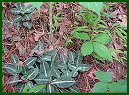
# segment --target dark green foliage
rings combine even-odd
[[[16,29],[19,29],[22,25],[27,28],[30,29],[32,28],[32,25],[30,19],[31,19],[30,16],[31,13],[34,12],[34,11],[36,7],[30,4],[27,6],[23,5],[25,4],[21,2],[18,2],[15,6],[15,8],[13,8],[10,10],[14,15],[13,21],[16,27]]]
[[[67,57],[64,55],[63,54],[59,55],[58,56],[57,51],[53,51],[55,50],[51,51],[50,51],[40,56],[39,56],[38,60],[36,57],[30,57],[26,59],[24,63],[25,65],[25,67],[18,65],[17,65],[19,62],[20,61],[16,62],[16,59],[19,59],[13,53],[10,58],[14,60],[11,62],[17,63],[15,64],[6,64],[4,68],[8,71],[7,72],[14,76],[20,74],[22,75],[21,79],[26,81],[28,82],[26,83],[31,85],[31,88],[29,91],[26,84],[23,90],[20,91],[24,92],[28,92],[26,93],[32,92],[31,90],[33,90],[35,88],[37,90],[35,87],[39,85],[43,85],[47,86],[44,88],[45,90],[42,89],[34,92],[45,92],[49,93],[54,92],[60,92],[66,90],[64,89],[69,89],[66,91],[70,92],[71,90],[75,92],[79,92],[78,91],[75,86],[75,82],[74,78],[78,75],[78,72],[81,72],[88,71],[90,67],[90,65],[82,63],[82,56],[77,53],[73,52],[69,52]],[[12,84],[15,85],[19,88],[20,82],[16,82],[19,84]],[[19,79],[19,75],[18,78],[15,78],[16,81],[20,80]],[[21,84],[21,88],[22,87],[23,84]]]

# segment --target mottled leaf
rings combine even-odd
[[[33,28],[32,27],[32,25],[28,20],[27,22],[23,22],[23,26],[24,26],[29,29]]]
[[[16,5],[17,9],[21,11],[22,9],[23,11],[25,6],[23,2],[18,2]]]
[[[21,13],[21,11],[16,8],[12,8],[10,11],[14,14],[16,15]]]
[[[33,80],[38,74],[39,69],[37,68],[33,68],[29,70],[28,70],[26,74],[27,75],[24,75],[25,78],[31,80]]]
[[[30,13],[34,11],[35,10],[35,6],[34,6],[30,4],[30,6],[29,4],[26,8],[25,6],[25,13]]]
[[[5,64],[4,68],[8,71],[7,72],[13,75],[17,74],[16,73],[16,70],[15,65],[11,64]]]
[[[18,63],[19,59],[15,54],[11,54],[10,57],[11,62],[14,64]]]
[[[29,67],[34,65],[36,61],[37,58],[35,57],[30,57],[26,59],[25,62],[26,66]]]
[[[75,82],[72,78],[70,78],[64,77],[59,79],[53,80],[54,81],[50,84],[54,84],[61,88],[66,88],[71,86],[76,83]]]
[[[30,18],[29,14],[25,14],[23,17],[24,20],[30,20]]]
[[[37,84],[47,84],[49,81],[49,77],[45,77],[41,75],[39,76],[38,76],[33,80],[35,80]]]
[[[41,75],[45,77],[48,77],[50,73],[50,68],[48,63],[46,62],[42,62],[40,65],[40,73],[39,71],[40,75]]]
[[[14,15],[13,22],[15,22],[16,23],[21,21],[22,20],[22,16],[18,15],[16,15],[15,17]]]
[[[50,84],[48,84],[47,87],[47,93],[51,93],[55,91],[53,86]]]

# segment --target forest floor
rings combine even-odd
[[[53,22],[54,28],[52,28],[53,30],[53,38],[52,36],[49,31],[50,31],[50,22],[49,15],[50,17],[49,11],[50,5],[49,7],[49,2],[46,2],[41,5],[40,12],[36,11],[31,15],[31,19],[32,27],[31,29],[27,29],[26,27],[20,27],[18,30],[14,24],[12,24],[14,15],[9,11],[14,7],[16,3],[6,2],[7,3],[2,3],[2,91],[5,92],[18,92],[17,87],[14,85],[10,85],[11,76],[4,68],[5,63],[6,64],[11,64],[11,62],[10,58],[11,54],[14,54],[18,56],[20,64],[24,65],[24,61],[29,57],[34,56],[38,56],[46,52],[53,50],[53,48],[52,44],[54,44],[54,48],[57,50],[58,54],[62,54],[62,52],[66,55],[67,55],[69,51],[76,52],[74,51],[80,52],[81,44],[82,46],[83,41],[71,37],[71,31],[77,27],[77,26],[81,26],[86,25],[83,23],[85,23],[83,19],[79,18],[76,16],[82,8],[82,7],[78,2],[74,2],[54,3],[52,9]],[[83,57],[83,61],[81,61],[85,64],[88,63],[91,65],[89,70],[88,71],[79,73],[76,77],[76,84],[80,92],[86,93],[90,93],[95,83],[99,80],[95,77],[94,72],[99,71],[103,71],[110,72],[114,81],[116,81],[127,78],[127,43],[123,37],[127,38],[127,5],[128,4],[124,3],[113,2],[115,3],[106,2],[104,3],[109,7],[103,9],[103,11],[101,15],[101,19],[106,22],[106,25],[110,31],[111,35],[111,41],[107,46],[108,48],[112,48],[120,51],[113,52],[115,57],[112,58],[114,58],[112,62],[111,62],[107,60],[100,60],[96,61],[94,57],[91,55],[87,55]],[[39,41],[44,43],[43,44],[43,50],[39,50],[35,48]],[[115,23],[119,24],[119,29],[114,25]],[[116,33],[113,32],[117,30],[118,30],[120,29],[120,32]],[[29,3],[25,2],[24,4],[26,5]],[[124,31],[124,33],[121,32]],[[20,79],[20,74],[19,77]]]

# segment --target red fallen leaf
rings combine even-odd
[[[24,63],[25,62],[19,61],[18,64],[22,66],[25,66]]]
[[[62,21],[65,23],[63,24],[67,26],[71,24],[71,21],[66,18]]]
[[[45,13],[48,12],[48,9],[41,9],[40,11],[41,13]]]
[[[15,42],[16,47],[18,50],[20,55],[24,55],[24,54],[26,50],[21,44],[20,42]]]
[[[24,2],[25,7],[29,5],[30,4],[26,2],[25,4]]]
[[[30,35],[29,38],[29,42],[31,43],[35,43],[35,40],[33,35]]]
[[[123,14],[125,13],[123,8],[120,6],[119,5],[119,10],[121,15],[125,15]]]
[[[57,7],[57,10],[62,10],[63,8],[63,3],[59,2],[59,7]]]
[[[5,2],[2,2],[2,6],[3,8],[7,8],[7,5],[6,7]]]
[[[121,26],[127,27],[127,16],[125,15],[119,15],[119,19],[123,20],[121,21],[123,22],[119,22]]]
[[[39,41],[39,39],[43,34],[44,36],[44,32],[40,32],[36,31],[34,34],[33,32],[35,41]]]
[[[64,3],[64,7],[63,5],[64,8],[68,8],[67,4]]]

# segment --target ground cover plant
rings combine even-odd
[[[2,2],[2,92],[7,93],[72,93],[127,93],[127,4],[124,2],[59,2]]]

